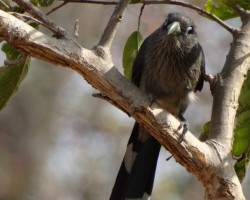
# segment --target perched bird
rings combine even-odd
[[[132,82],[143,91],[153,96],[157,104],[178,118],[183,122],[185,121],[183,115],[190,101],[196,98],[194,92],[202,89],[204,80],[205,68],[205,60],[202,48],[197,39],[196,27],[192,20],[188,17],[179,13],[170,13],[165,21],[159,28],[146,38],[142,45],[134,62],[132,72]],[[149,200],[152,191],[155,173],[159,153],[161,145],[158,141],[151,136],[145,128],[136,123],[135,124],[128,142],[128,146],[109,200]]]

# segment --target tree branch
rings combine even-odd
[[[113,39],[117,30],[118,26],[120,23],[124,14],[128,4],[129,4],[130,0],[120,0],[115,9],[104,31],[98,44],[98,46],[101,46],[105,48],[110,49]]]
[[[48,15],[49,15],[54,12],[68,3],[69,2],[64,2],[59,5],[55,7],[45,14]]]
[[[205,179],[201,172],[205,173],[207,158],[211,157],[209,148],[206,144],[201,142],[197,139],[189,132],[185,135],[185,140],[179,145],[179,139],[182,134],[182,129],[178,130],[180,123],[177,119],[167,112],[163,110],[155,104],[151,105],[147,95],[143,93],[122,75],[118,71],[110,60],[106,60],[96,55],[95,51],[88,50],[78,45],[72,40],[52,38],[32,28],[32,27],[17,19],[7,13],[0,11],[0,36],[14,46],[34,57],[51,63],[57,65],[66,66],[76,71],[84,77],[86,81],[101,92],[118,105],[149,130],[156,139],[175,156],[176,160],[187,168],[191,172],[197,175],[201,181]]]
[[[7,5],[4,1],[0,0],[0,4],[3,10],[4,8],[5,11],[9,11],[10,9],[9,5]]]
[[[170,4],[168,5],[178,5],[180,6],[189,8],[194,10],[198,12],[199,15],[205,16],[209,18],[214,21],[220,25],[232,34],[238,30],[230,26],[220,19],[214,15],[197,6],[193,5],[183,1],[177,0],[156,0],[158,1],[152,0],[143,0],[138,3],[141,3],[147,5]],[[115,1],[108,1],[90,0],[64,0],[65,2],[69,3],[85,3],[96,4],[111,5],[115,5],[118,3]]]
[[[55,23],[51,20],[43,13],[29,1],[27,0],[12,0],[14,1],[27,12],[32,16],[43,23],[44,24],[46,24],[46,27],[50,27],[50,30],[52,30],[57,38],[64,37],[66,36],[66,31],[62,28],[54,24]]]
[[[210,130],[207,143],[216,148],[216,150],[220,155],[221,160],[220,164],[230,166],[232,167],[225,167],[218,175],[226,180],[234,180],[236,179],[233,167],[235,162],[233,160],[230,155],[231,155],[235,117],[238,106],[238,100],[243,83],[247,75],[247,73],[250,68],[250,45],[248,41],[250,41],[250,13],[243,12],[244,17],[241,17],[242,21],[242,27],[232,36],[234,36],[232,44],[224,66],[220,74],[217,75],[217,79],[213,89],[214,95],[212,113],[212,118],[210,126]],[[207,199],[218,199],[216,191],[222,190],[220,186],[216,187],[214,182],[211,182],[214,186],[207,190],[206,193]],[[226,189],[231,192],[228,199],[244,199],[243,193],[241,197],[238,192],[242,193],[242,191],[232,190],[232,185],[227,185]],[[239,185],[240,185],[238,180],[233,183]]]
[[[237,101],[242,84],[247,71],[250,65],[250,45],[245,43],[250,40],[250,18],[244,21],[241,30],[234,35],[234,40],[230,52],[224,67],[217,81],[214,91],[213,121],[211,123],[210,135],[206,142],[201,142],[188,132],[183,142],[179,145],[179,139],[182,134],[182,130],[177,130],[181,123],[167,112],[163,110],[155,104],[151,105],[147,95],[143,93],[129,81],[123,77],[113,65],[110,57],[98,56],[95,50],[89,50],[82,47],[74,41],[64,38],[58,39],[45,35],[11,15],[0,10],[0,37],[4,39],[15,47],[34,57],[51,63],[57,65],[66,66],[76,71],[85,78],[86,81],[105,95],[134,118],[141,124],[147,128],[152,135],[167,149],[174,155],[175,159],[202,182],[206,191],[206,199],[212,200],[233,199],[244,199],[241,186],[233,168],[234,162],[230,155],[233,129],[233,121],[237,105]]]

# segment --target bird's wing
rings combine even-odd
[[[201,59],[200,71],[200,75],[197,83],[195,89],[195,93],[197,90],[201,91],[203,87],[204,82],[205,70],[205,58],[203,50],[200,44],[198,44],[199,46],[199,52],[201,53],[200,57],[201,56],[200,60]]]

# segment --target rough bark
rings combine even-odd
[[[235,199],[245,200],[241,186],[233,167],[234,163],[230,153],[233,136],[233,124],[237,107],[237,102],[241,87],[250,65],[250,61],[249,57],[250,49],[249,43],[250,39],[250,22],[249,15],[245,15],[241,29],[234,32],[234,39],[224,67],[222,71],[217,77],[219,77],[214,90],[214,98],[210,134],[206,142],[202,142],[197,139],[188,131],[184,140],[180,145],[179,140],[182,130],[177,130],[181,123],[167,112],[163,110],[155,104],[151,105],[147,95],[142,92],[120,74],[113,64],[109,52],[110,40],[101,39],[100,44],[104,44],[104,47],[99,45],[92,50],[85,49],[73,39],[57,39],[44,34],[34,29],[25,23],[5,12],[0,11],[0,37],[33,57],[61,66],[68,67],[78,72],[87,81],[104,95],[115,105],[128,113],[140,123],[147,128],[156,139],[168,150],[173,154],[176,160],[201,181],[205,188],[206,193],[205,198],[210,200]],[[105,34],[102,38],[106,38]]]

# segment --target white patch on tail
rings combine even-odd
[[[142,197],[143,198],[130,198],[125,200],[150,200],[151,199],[150,196],[146,193],[144,193]]]
[[[130,143],[127,147],[126,153],[125,154],[124,161],[125,167],[128,173],[130,173],[135,159],[137,155],[137,153],[133,151],[133,143]]]

